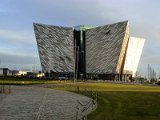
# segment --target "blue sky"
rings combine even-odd
[[[0,66],[6,67],[8,66],[12,68],[20,69],[25,68],[31,69],[34,63],[34,58],[37,64],[37,68],[40,69],[40,66],[37,49],[36,42],[33,29],[33,22],[43,23],[48,24],[54,25],[69,26],[73,26],[82,24],[89,25],[104,25],[121,21],[129,20],[130,26],[130,35],[137,37],[142,37],[146,39],[146,41],[143,52],[139,67],[140,72],[145,75],[147,72],[147,66],[148,62],[159,74],[160,68],[160,33],[160,23],[159,25],[160,18],[159,14],[160,8],[160,0],[1,0],[0,5]]]

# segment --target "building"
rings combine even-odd
[[[17,71],[19,72],[15,75],[18,76],[26,76],[27,75],[27,71],[19,70],[21,71]]]
[[[128,21],[123,21],[125,22],[121,22],[109,25],[102,26],[91,29],[86,31],[86,74],[88,74],[89,78],[93,79],[93,77],[105,79],[114,79],[116,75],[123,74],[124,63],[125,59],[125,55],[129,38],[129,26]]]
[[[12,76],[12,71],[10,69],[6,68],[0,68],[0,76]]]
[[[130,65],[130,59],[129,51],[136,52],[129,49],[133,46],[129,44],[138,44],[135,42],[128,42],[133,40],[133,38],[130,38],[129,31],[129,25],[128,21],[120,22],[108,25],[100,26],[86,26],[82,25],[74,27],[66,27],[47,25],[34,23],[34,27],[38,48],[41,64],[46,77],[58,79],[56,78],[61,77],[73,78],[74,77],[82,79],[84,78],[89,79],[98,79],[117,80],[121,80],[127,75],[132,75],[137,67],[142,51],[138,55],[134,54],[137,58],[137,64],[132,68],[124,67]],[[142,50],[143,46],[141,43],[138,50]],[[130,70],[132,72],[126,72]],[[135,39],[138,40],[140,39]]]
[[[134,78],[137,71],[138,66],[142,52],[145,41],[146,40],[142,38],[130,37],[129,40],[127,51],[126,56],[124,68],[124,72],[122,73],[131,73]]]
[[[51,77],[56,78],[59,76],[67,75],[68,76],[72,76],[73,78],[74,68],[74,29],[70,27],[63,27],[46,25],[38,24],[34,24],[34,26],[36,37],[38,48],[39,54],[43,72],[44,72],[46,77],[53,78]]]

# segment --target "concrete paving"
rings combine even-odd
[[[55,90],[47,88],[36,87],[16,86],[11,86],[11,93],[7,95],[2,95],[0,92],[0,120],[76,120],[76,116],[77,110],[76,105],[77,107],[77,100],[79,100],[84,104],[88,103],[91,99],[87,97],[73,93],[64,91]],[[90,111],[88,112],[91,112],[91,108]]]

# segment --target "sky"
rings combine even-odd
[[[32,69],[41,69],[37,47],[33,27],[33,23],[40,23],[53,25],[66,26],[70,27],[78,25],[88,25],[97,26],[109,24],[127,20],[129,20],[130,30],[130,35],[136,37],[141,37],[146,39],[138,70],[142,75],[147,76],[147,65],[149,64],[159,75],[160,71],[160,23],[159,25],[160,18],[159,14],[160,8],[160,0],[1,0],[0,3],[0,67],[8,67],[12,69],[22,69],[26,68],[31,70]]]

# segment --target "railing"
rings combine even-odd
[[[90,98],[90,99],[87,103],[83,103],[83,101],[77,100],[76,113],[76,120],[87,120],[87,116],[90,112],[95,110],[97,106],[97,100],[98,96],[96,91],[94,91],[87,89],[83,87],[82,88],[78,85],[74,86],[76,85],[68,84],[57,84],[55,85],[51,85],[50,87],[56,88],[69,89],[67,90],[73,91],[77,93],[82,94]],[[68,115],[68,118],[72,118],[73,116],[73,119],[75,115]],[[49,87],[48,85],[47,87]]]
[[[5,94],[10,94],[11,92],[11,87],[7,85],[1,85],[0,88],[0,93]]]
[[[0,85],[0,101],[4,99],[6,96],[7,95],[11,93],[11,87],[7,85]]]
[[[76,120],[87,120],[87,114],[88,114],[92,111],[96,109],[97,105],[97,92],[93,91],[89,91],[85,90],[85,95],[90,97],[92,99],[87,103],[85,103],[85,104],[81,102],[78,100],[77,99],[77,103],[76,110],[77,108],[76,116]]]

